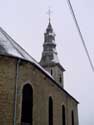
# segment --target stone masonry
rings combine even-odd
[[[48,75],[38,68],[35,64],[25,60],[22,60],[22,59],[10,56],[6,56],[0,55],[0,125],[13,125],[14,118],[16,121],[15,125],[21,125],[21,120],[22,100],[22,91],[23,87],[25,84],[29,84],[32,86],[33,90],[33,125],[48,125],[48,100],[49,96],[51,96],[53,100],[53,125],[62,125],[62,105],[64,105],[66,110],[65,109],[66,115],[66,125],[72,125],[71,122],[71,111],[74,111],[74,125],[78,125],[78,110],[77,108],[78,102],[62,88],[57,85],[55,81],[51,79]],[[18,63],[18,71],[17,68],[17,62]],[[15,95],[15,90],[16,89],[16,93]],[[20,60],[19,63],[18,62],[18,60]],[[16,84],[16,88],[15,88],[15,84]],[[16,112],[14,112],[15,110],[16,108]],[[15,118],[13,117],[16,116]]]

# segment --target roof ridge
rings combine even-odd
[[[6,36],[6,37],[11,43],[16,50],[24,57],[24,56],[14,45],[15,44],[16,45],[21,49],[22,49],[20,45],[16,43],[16,41],[10,37],[7,33],[7,32],[4,31],[3,28],[0,27],[0,29],[4,36]],[[12,41],[13,41],[13,42],[12,43]],[[13,43],[14,41],[14,44]]]

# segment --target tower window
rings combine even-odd
[[[74,125],[74,112],[72,110],[71,115],[72,125]]]
[[[53,70],[51,68],[51,75],[53,75]]]
[[[62,125],[66,125],[66,117],[65,110],[65,106],[63,104],[62,109]]]
[[[59,78],[59,82],[62,83],[62,78],[60,74]]]
[[[53,102],[52,97],[49,97],[49,104],[48,113],[49,117],[48,115],[49,121],[49,125],[53,125]]]
[[[22,98],[22,107],[21,120],[21,125],[24,125],[25,123],[31,125],[32,125],[32,116],[33,102],[33,92],[32,87],[28,84],[27,84],[23,87]]]

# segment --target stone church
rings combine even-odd
[[[64,89],[64,85],[63,74],[65,70],[63,66],[59,62],[57,53],[56,49],[55,36],[50,20],[49,21],[45,34],[44,32],[44,39],[43,50],[41,59],[39,63],[37,62],[20,46],[1,28],[0,29],[0,125],[78,125],[78,101],[73,97]]]

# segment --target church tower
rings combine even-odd
[[[56,81],[60,86],[64,87],[63,78],[63,72],[65,71],[61,64],[59,63],[58,56],[56,49],[55,36],[55,34],[52,27],[51,22],[49,17],[49,21],[48,26],[45,33],[44,34],[44,40],[43,49],[42,56],[40,61],[40,65],[51,74]]]

